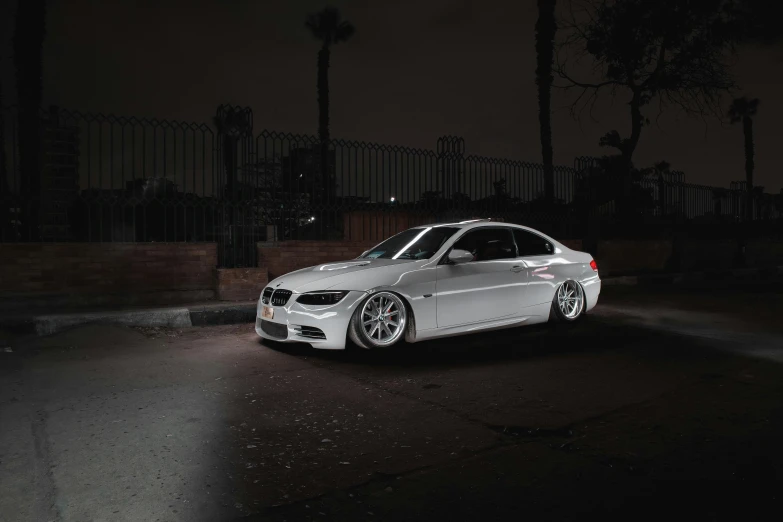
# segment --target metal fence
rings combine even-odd
[[[466,154],[464,139],[442,136],[433,150],[334,139],[325,147],[313,136],[262,131],[255,134],[251,110],[221,105],[212,123],[198,123],[83,113],[54,108],[41,112],[41,160],[33,170],[20,141],[17,111],[12,108],[2,110],[4,161],[0,163],[0,241],[168,242],[217,241],[220,267],[256,266],[256,243],[263,240],[326,239],[380,240],[397,231],[423,223],[487,216],[527,224],[560,236],[581,237],[588,215],[612,220],[620,197],[618,180],[603,172],[596,158],[577,158],[573,167],[555,166],[551,173],[550,191],[547,195],[547,173],[542,165]],[[631,196],[638,215],[648,222],[671,227],[668,217],[676,215],[693,222],[720,223],[744,219],[748,200],[743,186],[736,184],[727,189],[685,183],[681,173],[643,172],[633,180]],[[780,220],[780,197],[759,193],[753,199],[754,220]]]

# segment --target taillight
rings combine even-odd
[[[593,270],[597,272],[598,270],[597,264],[595,260],[591,260],[590,265],[590,266]]]

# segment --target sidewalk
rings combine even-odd
[[[128,326],[181,328],[197,326],[207,326],[227,324],[250,323],[255,321],[257,300],[237,302],[206,302],[170,307],[126,307],[110,310],[87,309],[65,313],[21,313],[0,317],[0,329],[20,334],[50,335],[65,329],[88,323],[118,324]]]
[[[68,328],[89,323],[104,323],[146,327],[163,327],[180,328],[229,324],[254,323],[257,301],[237,302],[205,302],[169,307],[125,307],[112,310],[98,309],[71,310],[67,313],[22,312],[12,315],[0,316],[0,329],[22,334],[50,335]],[[774,279],[783,275],[783,266],[762,269],[744,269],[668,274],[652,274],[602,277],[603,287],[624,286],[672,285],[705,282],[729,282],[734,283],[749,280]]]
[[[731,282],[746,280],[756,280],[783,276],[783,265],[774,267],[718,270],[697,272],[644,274],[602,277],[602,286],[682,284],[696,282],[722,281]]]

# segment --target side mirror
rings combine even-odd
[[[473,260],[473,255],[468,251],[460,249],[452,249],[449,253],[448,257],[449,261],[455,264],[467,263]]]

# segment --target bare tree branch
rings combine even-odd
[[[735,85],[727,61],[727,53],[731,51],[736,38],[727,29],[725,3],[732,0],[701,0],[697,2],[634,0],[569,0],[565,9],[566,14],[559,24],[561,36],[558,43],[554,71],[559,79],[555,87],[567,93],[574,91],[570,110],[572,117],[581,118],[586,110],[594,122],[598,97],[608,86],[611,102],[622,92],[630,92],[632,99],[630,103],[631,129],[630,137],[617,143],[624,143],[623,155],[629,164],[639,138],[641,127],[650,123],[643,113],[644,108],[654,102],[657,106],[656,126],[665,110],[674,109],[703,121],[715,117],[722,118],[722,99]],[[592,61],[585,71],[588,77],[578,78],[565,68],[588,58]]]

